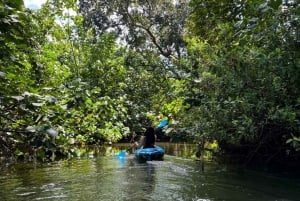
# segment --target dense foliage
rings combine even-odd
[[[191,108],[196,113],[199,119],[196,124],[204,137],[218,139],[221,147],[226,151],[242,153],[246,157],[245,164],[250,163],[255,158],[270,164],[274,158],[280,159],[293,158],[299,162],[299,87],[300,82],[299,75],[300,71],[299,54],[299,5],[290,1],[288,5],[281,5],[281,1],[251,1],[247,2],[239,1],[234,2],[230,1],[215,2],[195,0],[191,2],[194,9],[190,17],[189,26],[191,33],[187,39],[189,52],[192,62],[192,71],[199,82],[190,83],[196,95],[200,97],[199,106]],[[203,20],[200,16],[205,16]]]
[[[242,161],[247,164],[253,161],[258,161],[270,164],[289,161],[299,164],[300,137],[300,102],[299,5],[294,1],[265,0],[237,1],[182,0],[178,1],[166,0],[145,1],[101,0],[96,1],[50,0],[39,10],[25,9],[21,0],[8,1],[0,0],[0,41],[1,45],[0,76],[0,155],[9,156],[18,155],[22,156],[38,154],[42,159],[49,150],[64,153],[69,152],[69,145],[93,143],[116,142],[127,136],[133,131],[140,131],[147,126],[156,124],[164,118],[169,118],[170,124],[164,131],[174,140],[200,142],[210,140],[217,140],[223,152],[245,156]]]

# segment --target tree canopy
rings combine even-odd
[[[170,123],[164,131],[171,139],[192,142],[211,140],[217,140],[223,152],[234,154],[238,153],[244,156],[242,162],[246,164],[256,161],[269,164],[287,161],[293,161],[299,164],[300,99],[299,24],[299,4],[295,1],[264,0],[244,1],[172,0],[138,1],[108,0],[88,1],[84,0],[74,1],[49,0],[38,10],[25,9],[22,0],[1,0],[0,5],[0,83],[0,155],[29,155],[38,150],[42,154],[54,149],[64,153],[68,153],[68,146],[74,143],[87,144],[117,142],[129,135],[133,131],[141,131],[149,125],[156,125],[162,120],[168,118]]]

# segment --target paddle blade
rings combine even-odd
[[[168,126],[168,120],[164,120],[162,121],[161,121],[157,127],[158,128],[162,128],[166,126],[167,124]]]
[[[124,158],[126,155],[126,150],[124,150],[120,152],[120,153],[114,156],[117,158]]]

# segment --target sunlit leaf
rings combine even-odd
[[[47,134],[53,137],[57,136],[58,135],[58,131],[52,128],[50,128],[46,130]]]
[[[6,77],[6,73],[0,71],[0,77],[5,78]]]
[[[26,130],[30,132],[35,132],[36,131],[35,127],[31,126],[27,126],[29,127],[26,127]]]
[[[40,107],[44,105],[44,103],[32,103],[33,106]]]
[[[24,97],[22,96],[12,96],[12,98],[18,101],[20,101],[24,99]]]

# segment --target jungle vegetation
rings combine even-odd
[[[225,0],[136,0],[132,1],[116,0],[99,0],[95,1],[81,0],[48,0],[39,10],[25,9],[23,0],[0,0],[0,155],[5,158],[21,156],[26,157],[37,153],[42,159],[50,149],[65,154],[73,144],[96,144],[108,142],[117,142],[129,135],[133,131],[140,131],[147,126],[156,125],[163,119],[169,119],[169,124],[164,133],[172,138],[195,143],[215,140],[219,143],[220,153],[233,156],[238,154],[240,162],[246,165],[253,163],[262,163],[268,165],[277,165],[288,164],[300,166],[300,40],[300,7],[297,1],[267,0],[237,1]]]

